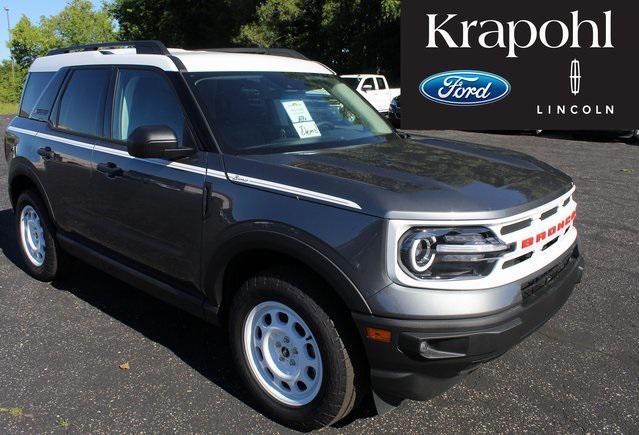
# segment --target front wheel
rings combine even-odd
[[[237,365],[245,382],[259,406],[266,414],[290,428],[301,430],[317,429],[339,421],[350,413],[356,402],[356,375],[353,360],[350,355],[354,350],[348,343],[347,334],[341,334],[328,310],[311,295],[315,294],[314,284],[287,273],[273,271],[262,273],[244,283],[234,298],[230,311],[230,337]]]

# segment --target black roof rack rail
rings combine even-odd
[[[140,41],[125,41],[109,42],[81,45],[76,45],[64,48],[54,49],[48,52],[46,56],[71,53],[74,52],[82,52],[106,50],[113,48],[135,48],[137,54],[147,54],[164,55],[171,56],[165,45],[162,42],[153,40],[142,40]]]
[[[214,48],[212,49],[204,49],[204,51],[215,52],[239,53],[250,54],[257,54],[288,57],[305,60],[310,60],[300,52],[291,49],[279,48]]]

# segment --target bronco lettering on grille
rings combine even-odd
[[[537,243],[544,241],[547,237],[549,238],[570,225],[576,218],[577,214],[575,210],[573,213],[564,220],[560,222],[556,225],[538,234],[534,237],[530,237],[522,241],[521,249],[525,249],[530,247]]]

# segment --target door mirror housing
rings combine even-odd
[[[369,84],[367,84],[362,86],[362,90],[365,92],[368,92],[373,90],[373,86]]]
[[[169,126],[142,126],[135,129],[129,136],[127,142],[127,151],[131,156],[141,158],[157,158],[170,160],[185,157],[192,154],[196,151],[191,148],[179,148],[176,134]]]

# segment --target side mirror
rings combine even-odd
[[[373,86],[369,84],[362,86],[362,90],[365,92],[371,91],[373,90]]]
[[[184,157],[192,154],[196,151],[191,148],[179,148],[177,136],[173,130],[167,126],[142,126],[137,128],[129,135],[127,143],[127,151],[132,156],[140,158],[150,158],[173,159]]]

